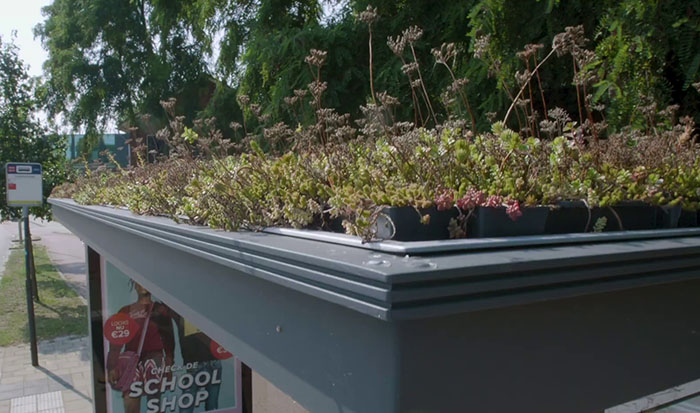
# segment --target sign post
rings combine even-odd
[[[7,186],[6,190],[8,207],[23,207],[24,233],[29,235],[29,206],[41,206],[43,202],[43,192],[42,169],[41,164],[35,163],[12,163],[5,164],[6,180]],[[24,240],[25,250],[26,288],[28,320],[30,337],[31,361],[33,366],[38,366],[38,354],[34,310],[30,274],[30,259],[29,255],[31,238],[26,235]]]
[[[25,236],[25,260],[26,282],[26,294],[28,319],[30,338],[31,357],[32,365],[36,367],[38,364],[38,353],[36,333],[34,307],[32,297],[32,291],[30,275],[30,271],[29,243],[31,242],[30,237]],[[25,234],[29,234],[29,217],[28,206],[23,207],[24,230]]]

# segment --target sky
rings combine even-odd
[[[51,4],[52,0],[0,0],[0,36],[2,36],[4,42],[9,40],[14,29],[18,33],[14,43],[19,47],[19,56],[29,67],[29,74],[32,76],[39,76],[42,72],[42,63],[47,59],[47,53],[42,49],[40,39],[34,39],[32,28],[43,20],[41,13],[41,8],[47,5]]]
[[[32,76],[42,76],[42,63],[48,58],[48,53],[42,48],[40,39],[34,39],[33,28],[44,20],[41,11],[42,7],[49,5],[54,0],[0,0],[0,35],[6,43],[16,30],[16,36],[13,41],[18,47],[19,58],[28,66],[28,73]],[[69,126],[63,125],[60,117],[54,121],[58,122],[58,131],[65,133],[74,132]],[[114,122],[110,122],[106,127],[105,133],[112,133],[117,131]],[[46,123],[46,114],[42,112],[36,115],[42,123]],[[83,132],[78,129],[78,133]]]

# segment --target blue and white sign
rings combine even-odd
[[[5,165],[6,179],[6,193],[7,203],[9,207],[41,206],[43,203],[43,193],[42,166],[38,163],[18,163],[12,162]]]

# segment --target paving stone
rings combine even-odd
[[[37,395],[37,409],[40,411],[55,409],[63,408],[63,403],[62,396],[60,391],[51,392]]]
[[[0,392],[0,400],[8,400],[24,396],[24,388],[22,387],[17,389],[8,391]]]
[[[33,380],[25,380],[24,385],[25,389],[27,387],[34,387],[48,385],[48,379],[44,376],[44,377],[39,379]]]
[[[61,391],[67,389],[73,389],[73,384],[69,383],[49,382],[48,389],[50,392],[53,391]]]
[[[75,368],[75,361],[59,361],[58,364],[58,370],[70,370],[74,368]]]
[[[53,352],[56,350],[56,346],[55,343],[51,342],[47,342],[44,344],[39,344],[38,349],[41,352]]]
[[[68,370],[63,370],[53,369],[55,370],[51,370],[52,375],[62,377],[71,377],[72,375],[72,373]]]
[[[37,413],[37,411],[35,408],[28,406],[21,406],[17,407],[11,407],[10,412],[13,413]]]
[[[10,368],[10,367],[21,366],[26,366],[30,365],[30,360],[28,360],[24,357],[20,356],[14,356],[12,357],[7,359],[3,361],[3,367]]]
[[[32,407],[28,406],[22,406],[15,408],[11,407],[10,412],[13,413],[38,413],[36,409]]]
[[[7,363],[9,364],[3,365],[3,374],[10,374],[20,372],[26,369],[26,366],[22,364],[18,364],[12,363],[13,364]]]
[[[29,347],[27,346],[18,346],[20,347],[15,347],[6,353],[6,358],[7,356],[12,357],[21,356],[25,354],[29,353]]]
[[[72,387],[76,389],[89,389],[92,387],[92,383],[91,382],[83,381],[73,381],[73,385]]]
[[[83,410],[92,411],[92,406],[91,402],[84,400],[74,400],[70,401],[64,402],[63,408],[64,408],[66,412],[72,412],[70,413],[77,412]]]
[[[91,379],[91,374],[88,372],[82,371],[78,371],[80,372],[71,372],[70,375],[71,376],[73,380],[79,380],[90,381]]]
[[[34,396],[28,396],[26,397],[21,397],[15,398],[11,400],[11,407],[14,407],[28,405],[35,406],[36,402],[36,397]]]
[[[49,390],[62,390],[66,388],[72,388],[73,382],[71,375],[62,375],[60,376],[50,376],[48,379],[49,386]]]
[[[40,394],[48,392],[48,384],[47,386],[39,387],[28,388],[24,388],[23,393],[24,396],[28,396]]]
[[[36,396],[30,396],[26,397],[12,398],[10,408],[11,413],[36,413]]]
[[[67,390],[61,391],[62,396],[64,403],[71,401],[78,400],[86,400],[88,399],[87,395],[80,393],[77,390],[73,389],[69,389],[71,390]]]
[[[91,369],[89,347],[87,338],[75,337],[66,337],[39,343],[40,355],[39,359],[40,367],[36,368],[31,365],[29,347],[25,345],[0,348],[0,413],[92,413],[91,390]]]
[[[21,375],[23,376],[25,381],[31,381],[46,378],[46,374],[45,374],[41,372],[28,372],[30,373],[25,373]]]
[[[5,384],[0,383],[0,392],[10,391],[13,390],[17,389],[21,389],[24,385],[23,381],[20,381],[20,382]]]
[[[91,385],[74,385],[72,389],[84,399],[92,400],[91,395],[92,397],[91,390]]]
[[[80,364],[79,365],[75,365],[71,368],[70,369],[71,373],[83,373],[86,377],[90,377],[91,372],[90,371],[90,367],[87,362],[80,362]]]
[[[0,380],[0,384],[8,384],[22,382],[25,380],[22,376],[3,376]]]

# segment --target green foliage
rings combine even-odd
[[[700,79],[700,1],[695,0],[657,1],[641,1],[627,0],[619,2],[611,2],[600,16],[600,21],[595,33],[597,59],[594,69],[598,75],[596,98],[609,104],[608,118],[610,123],[618,128],[629,125],[643,127],[649,123],[648,116],[639,108],[648,105],[644,97],[662,107],[668,104],[680,104],[682,115],[697,116],[700,105],[700,95],[689,86]]]
[[[549,118],[546,108],[560,107],[575,115],[574,122],[605,120],[613,133],[625,126],[644,127],[654,123],[640,108],[656,101],[658,110],[670,104],[681,105],[680,115],[700,114],[700,94],[690,86],[700,80],[700,0],[643,1],[533,0],[516,2],[501,0],[473,0],[458,2],[366,0],[198,0],[184,3],[144,0],[115,3],[104,0],[57,0],[45,9],[46,19],[36,30],[50,54],[45,68],[49,78],[48,93],[52,112],[66,112],[73,125],[82,125],[88,133],[97,132],[110,116],[118,116],[121,125],[139,125],[139,114],[151,114],[155,129],[168,124],[158,102],[174,96],[188,122],[213,117],[224,135],[239,140],[245,136],[228,127],[232,122],[249,126],[251,131],[267,126],[261,117],[307,126],[317,120],[306,104],[291,107],[284,102],[315,79],[303,59],[312,48],[329,52],[320,80],[328,82],[322,106],[359,118],[362,106],[373,99],[370,85],[414,105],[399,105],[392,110],[396,119],[422,123],[416,111],[428,112],[428,101],[435,109],[438,124],[451,117],[470,117],[472,111],[479,132],[490,129],[490,113],[502,119],[520,86],[516,77],[532,69],[536,61],[515,55],[529,45],[542,45],[548,50],[556,35],[569,26],[583,25],[588,43],[582,46],[596,53],[588,59],[566,54],[541,67],[526,96],[532,109],[516,109],[507,126],[519,130],[533,128],[527,117]],[[456,55],[446,65],[462,83],[460,100],[441,106],[443,92],[454,82],[443,66],[436,67],[430,50],[452,42]],[[403,63],[387,45],[388,36],[396,37],[413,25],[425,30],[412,51],[405,50]],[[408,77],[400,70],[404,63],[415,63],[419,64],[426,97],[415,96]],[[371,30],[357,19],[370,3],[379,15]],[[248,95],[251,104],[260,105],[258,115],[236,103],[235,96]],[[337,12],[326,21],[320,18],[324,5],[337,5]],[[589,78],[576,89],[571,75],[585,71]],[[372,47],[372,80],[368,67]],[[535,51],[534,59],[543,59],[544,53]]]
[[[593,232],[598,233],[603,232],[603,231],[607,224],[607,218],[605,217],[599,217],[596,221],[593,227]]]
[[[204,32],[192,19],[199,16],[184,2],[136,1],[113,2],[105,0],[57,0],[43,10],[47,19],[34,30],[50,54],[44,68],[48,76],[49,108],[51,114],[63,112],[75,127],[83,126],[88,134],[98,131],[108,120],[118,116],[117,121],[135,125],[139,113],[161,114],[159,100],[178,95],[194,98],[206,80],[205,69],[205,57],[211,44]],[[187,108],[189,117],[201,108],[196,99],[182,99],[195,104]]]
[[[257,229],[268,226],[329,227],[334,219],[342,220],[346,231],[367,240],[376,237],[385,207],[414,207],[421,215],[421,222],[430,222],[430,216],[420,211],[433,206],[442,211],[456,207],[461,213],[449,226],[453,236],[464,236],[467,218],[476,207],[503,207],[512,220],[522,215],[521,206],[554,205],[561,201],[583,201],[590,207],[614,207],[624,201],[640,201],[655,205],[680,205],[686,209],[697,209],[700,195],[697,191],[700,149],[694,136],[695,124],[690,116],[677,121],[677,106],[657,111],[653,100],[638,110],[646,117],[644,127],[629,127],[601,138],[606,123],[595,120],[591,90],[595,76],[590,69],[598,66],[595,54],[587,48],[583,26],[567,27],[553,37],[551,48],[538,64],[537,55],[545,46],[529,45],[516,56],[536,71],[516,72],[516,90],[505,77],[497,81],[512,101],[503,122],[494,122],[489,133],[474,133],[464,110],[471,108],[463,89],[466,79],[455,76],[461,69],[453,64],[458,52],[455,43],[431,50],[438,68],[449,75],[450,87],[446,95],[444,112],[433,112],[432,95],[426,88],[418,51],[426,33],[413,25],[387,43],[408,80],[416,123],[401,121],[400,100],[384,92],[372,93],[372,101],[359,107],[361,114],[353,124],[351,115],[341,115],[326,106],[331,86],[325,81],[332,54],[312,48],[303,60],[309,68],[306,89],[294,89],[294,95],[283,99],[291,108],[292,125],[276,121],[246,94],[236,98],[243,113],[243,124],[231,123],[230,128],[245,135],[239,143],[229,140],[219,129],[216,119],[194,120],[190,127],[179,113],[185,107],[175,99],[161,100],[169,124],[156,135],[170,147],[169,158],[152,157],[156,163],[114,173],[88,173],[85,178],[56,192],[56,196],[73,196],[78,202],[123,205],[138,213],[162,214],[228,230]],[[546,111],[546,118],[538,123],[532,88],[540,67],[555,55],[572,68],[578,123],[561,107]],[[505,73],[503,61],[491,59],[490,52],[499,42],[480,40],[476,51],[497,78]],[[263,60],[255,99],[263,98],[266,83],[295,73],[281,67],[266,73]],[[367,8],[359,17],[373,34],[376,16],[374,8]],[[133,150],[141,161],[151,158],[147,145]],[[506,121],[514,107],[520,130],[511,129]],[[277,16],[281,22],[300,24],[298,20]],[[553,13],[557,3],[549,3],[544,13]],[[233,95],[222,93],[222,100],[231,100]],[[544,93],[540,89],[540,102],[544,109]],[[543,89],[538,76],[537,87]]]
[[[0,178],[0,220],[18,218],[21,214],[21,209],[8,207],[6,203],[6,179],[3,166],[7,162],[37,162],[42,164],[44,182],[43,187],[46,198],[54,187],[65,180],[64,140],[59,136],[50,133],[42,127],[36,117],[41,105],[37,92],[39,85],[37,80],[29,77],[23,62],[19,59],[16,46],[12,43],[6,43],[0,37],[0,164],[3,168]],[[39,217],[50,217],[50,211],[47,205],[30,209],[32,214]]]

